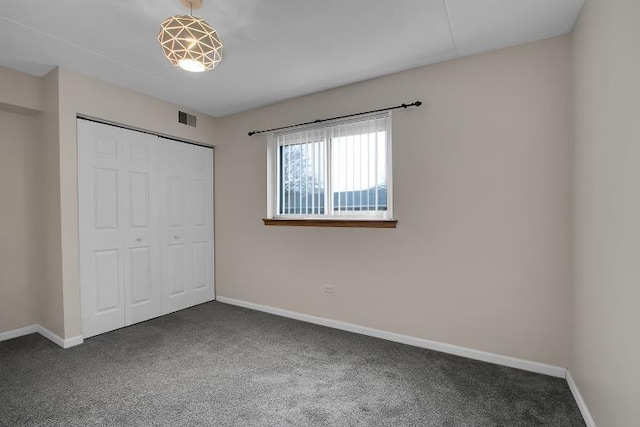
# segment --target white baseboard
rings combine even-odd
[[[583,398],[569,370],[567,370],[566,379],[570,389],[583,417],[587,427],[597,427],[595,422],[589,411]]]
[[[10,331],[0,333],[0,341],[2,341],[27,335],[37,333],[48,339],[62,348],[69,348],[83,343],[83,336],[78,336],[64,339],[49,330],[38,324],[33,324],[28,326]]]
[[[36,323],[28,326],[9,331],[0,333],[0,341],[8,340],[11,339],[31,334],[38,332]]]
[[[66,349],[83,343],[83,336],[78,336],[65,339],[60,337],[54,333],[40,325],[36,325],[38,326],[38,333],[45,337],[59,346]]]
[[[216,301],[243,307],[276,315],[360,334],[423,348],[433,350],[477,360],[538,373],[561,378],[566,378],[566,368],[491,353],[458,346],[390,332],[314,316],[243,301],[225,297],[217,296]]]

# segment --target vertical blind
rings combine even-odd
[[[276,134],[278,186],[277,193],[277,212],[278,216],[389,218],[390,185],[390,113],[386,112],[321,126]]]

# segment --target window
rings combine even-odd
[[[328,124],[324,126],[315,126],[288,132],[276,133],[270,138],[268,162],[268,218],[278,220],[303,220],[307,219],[334,220],[392,220],[391,153],[391,114],[386,112]]]

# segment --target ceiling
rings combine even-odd
[[[224,43],[223,60],[214,70],[203,73],[188,73],[170,64],[164,57],[156,39],[161,21],[171,15],[188,13],[178,0],[0,0],[0,65],[38,76],[44,75],[57,65],[218,117],[287,99],[432,63],[564,34],[571,30],[585,0],[204,0],[203,6],[193,14],[203,17],[218,31]]]

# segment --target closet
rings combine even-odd
[[[213,274],[213,149],[149,134],[78,118],[78,149],[79,260],[83,334],[85,338],[213,300],[215,296]]]

